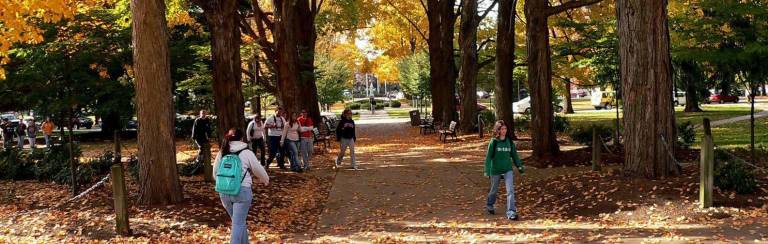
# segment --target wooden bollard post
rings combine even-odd
[[[597,132],[597,128],[593,126],[593,133],[592,154],[592,170],[595,171],[601,171],[601,144],[600,139]]]
[[[708,118],[704,118],[703,124],[705,133],[702,139],[701,148],[700,177],[700,208],[707,208],[712,207],[713,203],[712,194],[713,194],[714,166],[714,144],[711,132],[710,120]]]
[[[113,193],[114,205],[116,216],[116,231],[118,234],[126,236],[131,235],[131,231],[129,225],[128,209],[127,194],[125,183],[123,170],[122,165],[113,165],[111,168],[111,177],[113,189]]]
[[[201,152],[203,159],[203,177],[205,182],[214,182],[213,175],[213,166],[211,163],[211,150],[209,142],[208,144],[203,145],[203,150],[201,150]]]

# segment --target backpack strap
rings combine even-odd
[[[242,178],[241,179],[241,185],[242,183],[249,172],[252,174],[250,175],[254,175],[252,171],[251,173],[251,169],[248,165],[246,168],[247,169]],[[242,150],[235,152],[229,153],[232,154],[237,155],[239,158],[240,153],[249,149],[242,149]]]
[[[491,153],[491,159],[494,159],[495,157],[496,152],[497,148],[497,141],[495,140],[492,141],[493,149]]]

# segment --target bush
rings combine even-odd
[[[361,104],[359,103],[348,103],[345,105],[345,109],[355,110],[359,110],[361,108]]]
[[[391,104],[390,102],[392,108],[400,108],[402,105],[400,101],[394,100],[392,102],[391,100]]]
[[[195,118],[190,118],[188,119],[177,119],[175,122],[175,136],[181,138],[190,138],[192,134],[192,127],[193,129]],[[211,135],[216,135],[217,131],[217,120],[209,117],[209,119],[211,130]]]
[[[555,132],[566,132],[569,126],[570,126],[569,122],[566,117],[558,115],[555,115],[553,125]]]
[[[72,157],[69,152],[69,144],[55,145],[50,148],[50,149],[40,161],[35,164],[35,176],[38,181],[53,181],[59,184],[63,184],[71,182],[70,180],[69,165],[69,159]],[[73,156],[78,157],[82,154],[78,144],[73,144]]]
[[[693,124],[689,121],[685,122],[677,125],[677,136],[678,134],[677,142],[678,146],[682,147],[683,148],[688,148],[693,144],[695,140],[695,136],[696,136]]]
[[[591,146],[593,142],[593,128],[597,129],[598,136],[605,140],[606,138],[610,138],[613,134],[613,129],[602,125],[593,125],[593,126],[570,128],[569,131],[569,135],[574,142],[587,146]]]
[[[519,117],[514,120],[515,125],[514,128],[520,131],[525,131],[529,129],[530,127],[531,116],[530,113],[526,113]]]
[[[25,154],[21,151],[14,149],[10,150],[5,150],[0,153],[0,179],[5,180],[26,180],[34,178],[34,174],[33,165],[29,159],[28,155]]]
[[[750,194],[755,192],[757,185],[754,174],[750,170],[743,160],[732,156],[721,150],[715,150],[714,185],[720,189],[726,191],[734,191],[739,194]]]
[[[380,103],[378,104],[376,104],[375,108],[376,110],[380,110],[384,109],[385,105]]]
[[[496,117],[494,111],[484,110],[479,112],[479,115],[484,122],[485,124],[485,129],[488,129],[493,127],[495,122],[496,122]]]

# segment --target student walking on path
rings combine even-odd
[[[45,142],[47,148],[50,148],[52,143],[51,140],[52,140],[53,132],[55,128],[55,125],[49,116],[42,125],[42,129]]]
[[[278,107],[275,114],[271,117],[266,120],[265,126],[268,130],[268,146],[269,156],[264,166],[268,169],[273,160],[277,157],[277,163],[280,169],[285,169],[285,151],[280,144],[280,141],[283,134],[283,130],[285,126],[284,110],[282,108]]]
[[[210,121],[207,115],[205,110],[200,110],[199,117],[195,119],[192,129],[192,138],[195,142],[199,150],[198,155],[196,160],[199,165],[206,165],[210,164],[211,154],[210,138],[211,136],[211,128]]]
[[[300,126],[300,147],[299,145],[301,159],[303,160],[303,170],[307,171],[310,170],[310,160],[312,156],[313,150],[313,144],[314,136],[313,131],[314,127],[313,122],[311,118],[308,114],[306,110],[301,110],[301,116],[297,119]]]
[[[31,119],[27,121],[26,130],[31,150],[34,150],[36,146],[36,137],[38,130],[34,118],[31,118]]]
[[[261,119],[261,115],[253,115],[253,120],[248,124],[247,129],[247,140],[250,144],[251,150],[255,153],[259,150],[259,156],[260,162],[264,163],[266,156],[266,150],[264,137],[265,125]]]
[[[3,141],[5,149],[11,149],[13,146],[14,129],[12,125],[9,120],[9,119],[5,118],[2,120],[2,124],[0,124],[0,129],[2,129],[2,133]]]
[[[491,187],[487,197],[486,210],[489,214],[495,214],[494,204],[495,204],[501,178],[504,178],[505,185],[507,192],[507,202],[506,217],[510,220],[518,220],[519,217],[517,211],[515,199],[514,179],[513,162],[522,176],[524,173],[524,168],[518,154],[514,142],[508,137],[507,128],[505,122],[500,120],[495,123],[493,130],[493,137],[490,141],[488,151],[486,155],[484,173],[491,179]]]
[[[283,130],[283,134],[280,141],[280,146],[284,148],[290,162],[290,167],[292,171],[297,172],[303,172],[302,168],[297,158],[298,154],[298,149],[300,140],[299,135],[300,126],[298,122],[296,114],[291,114]]]
[[[243,174],[239,185],[240,188],[238,193],[234,195],[223,193],[219,193],[220,199],[232,222],[232,226],[230,243],[235,244],[249,243],[247,227],[247,216],[253,200],[252,186],[253,182],[252,177],[256,176],[260,183],[267,185],[269,184],[269,178],[266,172],[259,162],[254,153],[248,149],[248,144],[242,140],[245,139],[244,134],[241,129],[230,129],[221,143],[222,147],[215,159],[213,170],[213,175],[217,182],[217,189],[227,179],[224,177],[234,177],[231,175],[219,175],[220,170],[220,166],[227,167],[228,161],[222,162],[223,155],[236,155],[239,160],[239,165]],[[238,173],[237,177],[241,176]]]
[[[17,136],[18,140],[18,147],[20,150],[24,148],[24,143],[27,131],[27,127],[25,122],[24,121],[20,121],[18,126],[16,129]]]
[[[356,138],[355,129],[355,123],[352,117],[352,113],[350,109],[345,109],[342,115],[342,117],[336,129],[336,136],[337,140],[341,143],[339,154],[336,160],[336,166],[338,169],[341,165],[347,148],[349,147],[350,151],[351,163],[352,168],[356,170],[358,169],[355,158],[355,144]]]

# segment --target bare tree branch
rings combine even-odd
[[[495,6],[498,2],[498,0],[493,0],[493,1],[490,7],[488,7],[480,17],[478,20],[478,24],[477,22],[476,25],[480,25],[479,24],[490,12]]]
[[[403,13],[402,13],[400,9],[393,4],[392,3],[390,0],[384,0],[385,2],[398,12],[399,15],[408,21],[419,34],[423,39],[423,40],[428,41],[428,39],[426,35],[424,34],[416,23]]]
[[[482,40],[484,41],[479,45],[477,50],[479,51],[483,49],[487,44],[495,42],[495,40],[491,38],[487,38],[489,39]]]
[[[547,10],[547,15],[549,16],[561,13],[568,10],[594,4],[603,1],[601,0],[575,0],[560,4],[556,6],[549,7]]]

